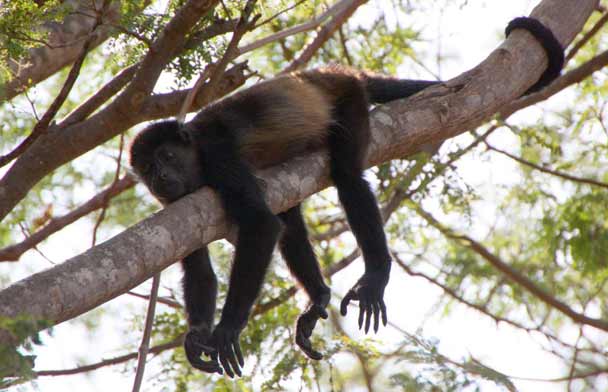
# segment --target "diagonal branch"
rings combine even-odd
[[[59,93],[55,98],[41,119],[37,122],[29,136],[13,150],[9,153],[0,157],[0,167],[4,166],[19,156],[41,135],[47,131],[51,122],[67,98],[75,83],[78,77],[83,63],[97,36],[94,34],[96,30],[103,22],[102,18],[109,6],[110,0],[105,0],[100,10],[96,10],[96,22],[91,31],[89,36],[84,43],[81,50],[68,75]]]
[[[147,98],[151,93],[161,72],[174,55],[179,52],[187,41],[186,36],[203,15],[215,7],[219,0],[188,0],[177,12],[161,33],[143,59],[132,80],[117,98],[104,109],[86,120],[64,129],[58,134],[44,134],[20,157],[0,181],[0,219],[4,218],[38,181],[49,171],[49,167],[56,168],[70,161],[85,152],[110,139],[137,123],[137,116],[142,110]]]
[[[480,243],[468,236],[463,234],[458,234],[438,222],[432,215],[425,211],[419,206],[415,206],[416,212],[431,225],[440,231],[443,235],[468,247],[487,261],[511,280],[524,288],[533,295],[549,306],[556,309],[573,320],[576,323],[589,325],[604,331],[608,332],[608,320],[592,318],[575,311],[566,304],[557,299],[544,289],[538,286],[526,276],[512,267],[508,264],[492,253]]]
[[[109,24],[116,22],[120,17],[120,2],[114,2],[103,16],[103,24],[99,25],[95,17],[90,16],[86,11],[91,10],[91,2],[93,5],[101,1],[81,0],[68,0],[64,2],[74,7],[75,11],[66,17],[61,25],[51,25],[41,27],[50,31],[48,40],[50,45],[46,45],[30,50],[27,59],[18,60],[8,60],[8,66],[15,78],[0,86],[0,102],[11,99],[36,84],[44,80],[66,66],[74,62],[79,57],[85,42],[90,40],[89,49],[96,47],[110,37],[113,31]],[[93,35],[91,31],[95,25],[99,26]]]
[[[488,149],[497,152],[510,158],[521,164],[542,172],[549,174],[571,181],[585,184],[590,185],[597,186],[608,189],[608,183],[606,183],[587,178],[578,177],[559,171],[550,169],[546,167],[535,164],[529,161],[523,159],[501,149],[495,147],[486,142],[485,143]]]
[[[323,44],[333,35],[335,31],[339,29],[361,5],[367,2],[367,0],[357,0],[351,2],[348,6],[335,15],[331,21],[322,26],[314,40],[305,48],[298,58],[297,58],[285,69],[281,72],[286,73],[294,71],[310,61],[310,60]]]
[[[53,234],[91,212],[103,207],[106,200],[110,199],[133,187],[137,182],[133,176],[128,175],[113,183],[103,191],[99,193],[77,208],[62,216],[52,218],[39,230],[19,243],[5,247],[0,249],[0,261],[17,261],[23,253],[33,248]]]

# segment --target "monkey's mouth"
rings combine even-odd
[[[188,193],[184,186],[183,187],[181,183],[173,181],[158,181],[153,185],[154,193],[153,191],[154,196],[161,200],[163,203],[175,201]]]

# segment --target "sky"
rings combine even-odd
[[[563,370],[553,357],[541,351],[529,335],[506,326],[496,324],[465,307],[460,306],[448,317],[440,318],[430,313],[442,292],[419,279],[414,279],[394,268],[386,294],[390,320],[413,334],[423,324],[425,337],[441,337],[439,348],[442,353],[456,359],[472,355],[505,374],[526,378],[549,378],[562,376]],[[452,6],[442,9],[432,2],[428,2],[428,11],[402,16],[414,21],[416,26],[424,31],[424,42],[416,44],[416,48],[428,53],[430,61],[424,62],[443,79],[449,79],[475,66],[500,44],[504,28],[511,18],[528,14],[539,1],[521,0],[499,1],[478,1],[469,1],[466,7]],[[102,332],[91,335],[80,322],[65,323],[54,328],[52,337],[44,339],[46,345],[37,350],[37,369],[62,369],[124,354],[120,349],[125,338],[120,331],[128,330],[126,325],[120,325],[120,318],[108,314],[98,318]],[[132,371],[120,372],[124,367],[120,365],[81,375],[57,377],[43,377],[33,383],[20,386],[10,391],[30,391],[39,390],[52,392],[130,390],[133,382]],[[500,173],[501,182],[517,181],[515,166],[500,160],[481,165],[472,156],[459,163],[460,171],[470,182],[482,184],[497,183],[496,172]],[[62,260],[80,253],[87,248],[90,240],[73,241],[84,233],[90,233],[90,224],[83,222],[77,222],[42,247],[52,260]],[[362,272],[363,263],[355,262],[352,266],[335,277],[333,291],[341,296]],[[26,266],[19,274],[24,277],[41,266],[49,266],[34,252],[28,252],[19,263]],[[542,391],[563,390],[561,385],[542,384],[516,379],[515,384],[523,391]],[[355,21],[364,24],[366,16],[379,4],[391,15],[390,2],[373,1],[362,7],[354,15]],[[146,302],[121,297],[115,300],[126,311],[144,314]],[[385,327],[375,338],[390,345],[401,340],[400,332]],[[177,287],[180,273],[174,265],[163,274],[163,287]],[[422,69],[407,69],[400,67],[398,76],[414,78],[431,76]],[[160,390],[148,379],[155,374],[153,360],[144,377],[144,390]],[[346,324],[351,336],[363,336],[355,330],[356,317],[351,316]],[[524,119],[539,116],[539,109],[532,108],[516,115]],[[568,102],[565,96],[558,96],[549,103],[558,108]],[[432,58],[438,49],[448,58],[439,65]],[[484,391],[500,390],[490,383],[483,383]],[[149,283],[145,283],[137,292],[148,293]],[[14,267],[5,263],[0,268],[2,272]],[[514,141],[502,138],[501,145]],[[139,336],[131,333],[130,339],[138,340]],[[494,191],[488,186],[484,191],[490,194]],[[503,133],[494,137],[508,138]],[[114,313],[120,306],[112,306]]]

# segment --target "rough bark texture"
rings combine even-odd
[[[208,188],[186,197],[102,244],[55,267],[27,278],[0,292],[0,316],[9,317],[24,314],[58,323],[79,315],[132,288],[203,244],[224,237],[229,230],[218,199]],[[369,167],[390,159],[403,157],[415,152],[424,144],[439,142],[478,126],[522,93],[538,79],[547,64],[545,52],[530,34],[524,31],[516,31],[480,65],[443,85],[435,87],[406,100],[379,107],[372,115],[373,140],[368,157]],[[267,199],[274,211],[282,211],[329,185],[326,157],[322,152],[307,157],[297,158],[280,166],[265,171],[259,175],[266,183]],[[565,47],[580,30],[596,5],[597,0],[545,0],[531,13],[553,31]],[[0,342],[9,342],[8,335],[2,335]]]
[[[9,61],[9,68],[14,78],[4,85],[0,85],[0,102],[11,99],[28,88],[44,80],[66,66],[74,62],[81,53],[83,45],[97,22],[92,10],[92,2],[88,0],[71,0],[66,2],[73,6],[76,12],[66,17],[63,23],[59,25],[54,24],[42,27],[49,31],[48,44],[51,45],[30,49],[28,57],[19,61]],[[111,35],[112,29],[109,25],[117,22],[120,16],[119,11],[119,2],[115,2],[104,17],[104,23],[95,30],[96,37],[91,46],[93,48],[105,41]],[[96,6],[100,9],[102,1],[95,1]]]

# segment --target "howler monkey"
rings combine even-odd
[[[304,288],[311,303],[298,319],[296,327],[296,343],[311,359],[321,359],[321,354],[313,349],[310,338],[317,321],[328,316],[325,309],[330,299],[330,292],[322,277],[298,205],[275,216],[267,206],[252,170],[275,165],[295,155],[321,148],[328,150],[330,161],[330,173],[348,221],[363,255],[366,271],[348,292],[341,303],[341,313],[345,316],[350,300],[359,301],[359,327],[368,332],[373,318],[373,329],[378,331],[380,320],[386,325],[387,317],[383,294],[389,279],[391,261],[376,200],[363,176],[363,162],[370,136],[368,108],[373,103],[383,103],[409,96],[438,82],[406,80],[378,76],[341,67],[331,67],[282,75],[236,93],[206,107],[188,124],[166,121],[150,125],[134,139],[131,149],[131,165],[153,194],[164,203],[170,203],[203,186],[210,186],[218,192],[228,217],[239,226],[238,237],[226,301],[218,324],[213,328],[217,283],[205,246],[182,260],[184,271],[183,290],[190,329],[183,345],[189,362],[201,371],[242,375],[243,358],[238,340],[260,288],[274,248],[277,243],[290,271]],[[518,18],[507,29],[526,28],[543,44],[554,66],[556,57],[563,56],[558,42],[539,22]],[[542,81],[543,86],[560,72]],[[201,360],[202,353],[210,356],[211,360]]]
[[[352,230],[363,253],[365,271],[341,303],[341,311],[344,315],[350,300],[359,300],[359,326],[368,331],[372,320],[374,330],[387,321],[383,293],[389,277],[391,259],[387,247],[380,214],[375,198],[363,176],[363,161],[370,136],[368,111],[370,103],[382,103],[411,95],[437,82],[405,80],[376,76],[341,67],[331,67],[283,75],[255,85],[206,107],[189,123],[181,125],[174,121],[164,121],[149,126],[136,137],[131,146],[131,165],[153,194],[164,203],[169,203],[203,186],[210,186],[218,192],[229,218],[238,225],[239,230],[228,293],[219,324],[213,328],[217,282],[205,247],[183,259],[184,277],[183,284],[190,329],[185,340],[185,351],[192,365],[204,371],[221,371],[217,360],[202,361],[201,353],[217,355],[227,375],[239,374],[244,360],[237,340],[259,291],[276,242],[290,270],[308,294],[311,303],[297,321],[296,342],[309,357],[320,360],[321,354],[312,348],[309,338],[318,319],[327,317],[326,307],[331,296],[309,242],[299,206],[275,216],[266,204],[252,169],[264,168],[284,161],[294,155],[321,148],[329,150],[330,173]]]

